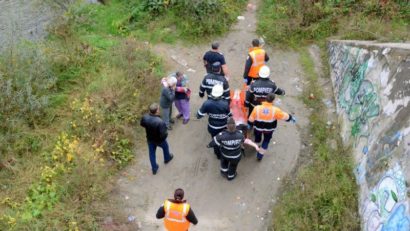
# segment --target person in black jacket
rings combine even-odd
[[[229,118],[227,124],[227,130],[221,132],[212,139],[211,147],[215,145],[219,147],[221,151],[221,163],[220,170],[222,175],[226,176],[228,180],[232,180],[237,176],[236,170],[241,158],[243,150],[242,149],[242,145],[245,141],[245,137],[241,130],[237,130],[235,122],[233,118]]]
[[[248,114],[248,118],[251,113],[254,107],[261,104],[264,101],[266,101],[266,98],[269,93],[273,93],[277,95],[285,95],[285,90],[282,89],[276,86],[275,82],[273,80],[269,79],[270,74],[270,70],[268,66],[262,66],[259,72],[259,78],[252,82],[250,86],[248,91],[246,92],[245,107],[249,107]]]
[[[231,115],[230,109],[228,101],[222,99],[223,89],[222,85],[215,85],[212,90],[212,97],[205,101],[200,108],[197,113],[197,119],[204,117],[207,113],[209,117],[208,122],[208,131],[212,137],[212,138],[220,132],[226,128],[227,120]],[[214,147],[214,152],[219,160],[220,157],[220,151],[218,147]]]
[[[156,149],[158,146],[163,149],[164,161],[165,164],[169,163],[173,158],[173,154],[169,152],[169,146],[167,140],[168,133],[167,131],[167,127],[164,121],[160,118],[160,114],[159,105],[154,103],[149,106],[149,114],[144,115],[140,122],[140,125],[145,128],[146,132],[146,136],[149,149],[149,153],[150,161],[152,169],[152,173],[155,175],[157,172],[159,167],[156,161]]]
[[[230,91],[228,82],[225,77],[223,77],[220,73],[221,67],[221,63],[217,62],[216,62],[212,64],[212,67],[213,73],[206,74],[200,86],[199,93],[199,95],[202,99],[204,96],[206,91],[208,98],[210,98],[212,89],[215,85],[222,85],[223,87],[223,98],[227,100],[230,100]]]

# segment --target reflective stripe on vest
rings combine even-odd
[[[252,65],[249,71],[248,76],[254,78],[258,78],[259,76],[259,71],[261,67],[265,64],[265,52],[262,48],[256,47],[258,48],[254,48],[249,54],[249,55],[252,60]]]
[[[174,203],[171,202],[167,200],[164,203],[164,209],[165,213],[164,222],[165,226],[168,231],[185,231],[189,229],[190,223],[186,218],[188,214],[190,207],[190,205],[186,203],[180,203],[182,204]]]

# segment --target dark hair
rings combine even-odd
[[[180,188],[179,188],[175,190],[174,195],[174,199],[178,201],[182,201],[184,197],[184,190]]]
[[[175,73],[176,77],[182,77],[183,75],[184,74],[180,71],[176,71],[176,75]]]
[[[215,73],[219,73],[221,68],[221,63],[217,61],[217,62],[212,63],[211,68],[212,72]]]
[[[235,120],[231,117],[229,117],[227,121],[227,125],[228,131],[234,131],[236,128]]]
[[[151,114],[155,114],[158,110],[159,109],[159,105],[156,103],[152,103],[149,107],[149,111]]]
[[[259,46],[260,44],[260,43],[259,39],[253,39],[252,41],[252,45],[255,47]]]
[[[269,93],[266,98],[266,101],[270,103],[272,103],[275,99],[275,94],[273,93]]]
[[[215,50],[219,48],[219,43],[217,42],[213,42],[211,46],[213,50],[214,48]]]

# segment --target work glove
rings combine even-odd
[[[244,79],[244,83],[247,84],[248,80],[247,82],[247,79]]]
[[[199,97],[202,98],[204,97],[204,93],[199,93]]]
[[[251,130],[253,126],[249,124],[247,124],[247,129],[250,130]]]
[[[286,95],[285,94],[285,90],[282,90],[283,94],[282,92],[282,96]]]

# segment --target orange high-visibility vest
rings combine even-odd
[[[273,103],[266,102],[262,102],[262,104],[255,107],[252,112],[249,118],[250,122],[254,123],[254,129],[263,132],[273,132],[276,128],[276,121],[279,120],[286,120],[289,118],[289,114],[274,106],[273,107]]]
[[[265,61],[266,51],[259,47],[254,47],[250,49],[249,55],[252,60],[252,65],[249,71],[248,76],[254,78],[258,78],[259,76],[259,71],[262,66],[265,65]]]
[[[190,223],[186,218],[190,209],[190,205],[187,203],[173,203],[168,200],[167,199],[164,203],[164,207],[165,213],[164,222],[165,228],[169,231],[186,231],[189,229]]]

